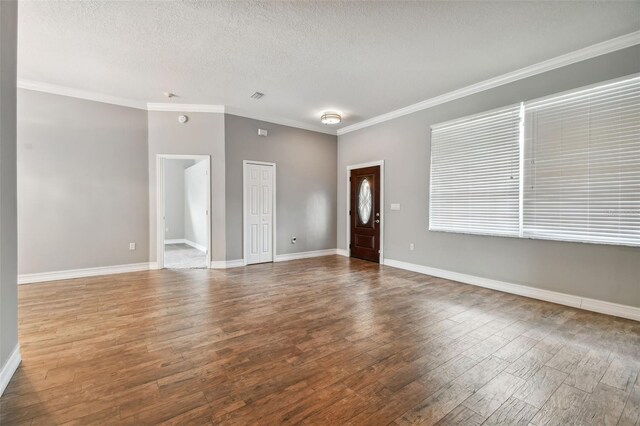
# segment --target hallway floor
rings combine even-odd
[[[174,269],[206,268],[206,253],[203,252],[184,243],[178,244],[165,244],[165,255],[164,264],[165,268]]]

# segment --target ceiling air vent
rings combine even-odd
[[[265,94],[260,92],[256,92],[250,96],[252,97],[250,98],[255,99],[259,99],[263,97],[264,95]]]

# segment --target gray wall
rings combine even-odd
[[[189,121],[182,125],[178,121],[179,112],[148,112],[149,153],[148,161],[149,181],[149,228],[151,244],[149,253],[150,261],[156,261],[157,256],[156,247],[156,159],[158,154],[178,154],[211,155],[211,215],[212,261],[225,261],[225,139],[224,114],[218,113],[184,113],[189,116]]]
[[[190,160],[166,159],[164,166],[165,198],[165,240],[185,238],[185,169],[193,165],[196,161]]]
[[[18,343],[17,334],[17,299],[16,198],[16,101],[17,3],[13,1],[1,1],[0,6],[0,372]]]
[[[283,254],[336,248],[336,165],[337,155],[336,136],[269,123],[232,115],[225,114],[226,150],[226,198],[227,260],[242,259],[242,211],[243,160],[273,162],[277,164],[276,186],[277,254]],[[257,132],[258,128],[268,129],[268,137],[258,137]],[[298,241],[294,246],[290,241],[292,236],[296,236]]]
[[[19,273],[24,274],[148,262],[148,250],[147,112],[142,110],[21,89],[18,95],[18,207]],[[138,244],[135,251],[128,250],[130,241]]]
[[[338,248],[346,248],[346,165],[385,159],[385,219],[384,254],[386,258],[576,295],[640,307],[640,248],[468,235],[428,231],[430,131],[430,125],[448,120],[630,74],[640,72],[640,45],[532,77],[343,135],[338,138]],[[401,211],[390,211],[389,203],[401,203]],[[415,242],[415,251],[410,251],[408,245]]]

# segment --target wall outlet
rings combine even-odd
[[[297,238],[295,237],[291,237],[291,244],[296,244],[297,240]]]
[[[414,244],[415,243],[411,243],[409,244],[409,248],[412,252],[413,251],[415,247]]]
[[[136,244],[135,242],[131,242],[130,244],[129,242],[129,250],[132,251],[136,249]]]

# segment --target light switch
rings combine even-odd
[[[393,211],[400,211],[400,204],[391,204],[390,209]]]

